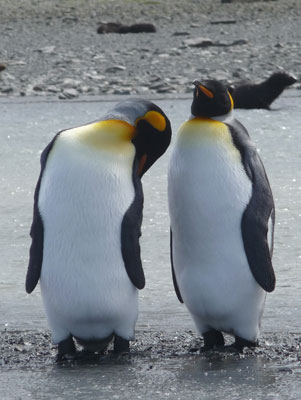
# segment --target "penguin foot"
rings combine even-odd
[[[124,339],[121,337],[117,335],[115,335],[114,342],[114,348],[113,352],[116,354],[127,353],[129,353],[129,340]]]
[[[235,337],[235,343],[230,346],[237,350],[239,353],[243,353],[243,351],[244,347],[253,348],[257,346],[258,346],[258,341],[255,342],[249,341],[240,337],[236,336]]]
[[[86,354],[91,353],[95,353],[104,354],[113,338],[113,334],[112,334],[108,336],[108,337],[100,339],[93,338],[89,339],[81,339],[83,338],[75,337],[75,338],[79,345],[82,346]]]
[[[199,350],[202,352],[215,349],[217,350],[223,347],[225,343],[223,335],[221,332],[214,329],[211,329],[203,334],[204,342],[204,346]]]
[[[72,336],[70,335],[69,337],[62,341],[58,343],[58,353],[56,357],[56,362],[65,361],[75,360],[77,355],[76,349]]]

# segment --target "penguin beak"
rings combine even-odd
[[[214,98],[214,94],[208,89],[199,82],[199,81],[196,80],[192,82],[196,87],[197,88],[196,95],[197,96],[199,95],[200,91],[208,97],[210,98]]]
[[[141,158],[139,162],[138,168],[137,172],[139,177],[141,178],[143,174],[142,173],[144,167],[147,159],[147,154],[144,154]]]

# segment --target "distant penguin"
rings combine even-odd
[[[110,33],[117,33],[121,34],[134,33],[152,33],[156,32],[156,29],[154,25],[149,23],[139,23],[131,25],[124,25],[120,23],[110,22],[108,23],[101,23],[97,29],[97,33],[101,34]]]
[[[234,348],[241,352],[245,346],[256,346],[267,292],[273,291],[275,286],[275,277],[271,261],[273,245],[274,205],[271,189],[263,165],[246,129],[233,116],[233,101],[225,86],[214,79],[201,82],[195,81],[194,97],[191,108],[192,117],[182,124],[176,137],[170,160],[168,176],[168,190],[171,231],[171,255],[173,280],[178,299],[186,305],[191,314],[197,328],[204,339],[204,350],[224,346],[223,332],[232,334],[235,338]]]
[[[129,341],[134,338],[134,329],[138,314],[138,289],[144,288],[145,280],[140,257],[139,239],[141,232],[143,201],[141,177],[166,150],[170,142],[171,128],[168,118],[159,107],[149,101],[139,99],[125,101],[118,104],[98,121],[58,133],[41,154],[41,171],[34,194],[34,212],[30,235],[32,239],[26,283],[26,291],[31,294],[39,280],[44,305],[54,344],[58,344],[57,360],[76,356],[74,338],[88,351],[103,351],[114,337],[114,352],[129,351]]]
[[[245,82],[234,84],[227,87],[234,101],[235,108],[250,109],[270,109],[270,106],[275,99],[288,87],[297,82],[297,79],[293,75],[283,72],[277,72],[272,74],[269,78],[259,84],[255,84],[251,82]]]

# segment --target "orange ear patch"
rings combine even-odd
[[[166,121],[164,116],[158,112],[156,111],[149,111],[142,117],[138,118],[135,122],[136,126],[140,119],[141,120],[145,120],[156,129],[162,132],[166,129]]]

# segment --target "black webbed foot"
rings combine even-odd
[[[56,362],[73,360],[76,359],[76,349],[72,336],[70,335],[69,337],[62,341],[58,344],[58,353],[56,357]]]
[[[224,340],[223,334],[221,332],[214,329],[211,329],[203,334],[204,341],[204,345],[203,348],[202,346],[200,351],[203,352],[210,350],[217,349],[223,347],[225,343]]]
[[[129,340],[124,339],[121,337],[117,335],[115,335],[114,342],[114,350],[113,350],[115,354],[128,353],[129,353]]]
[[[244,347],[253,348],[257,346],[258,344],[257,340],[256,342],[249,341],[240,337],[236,336],[235,337],[235,342],[230,346],[237,350],[239,353],[243,353],[243,351]]]

